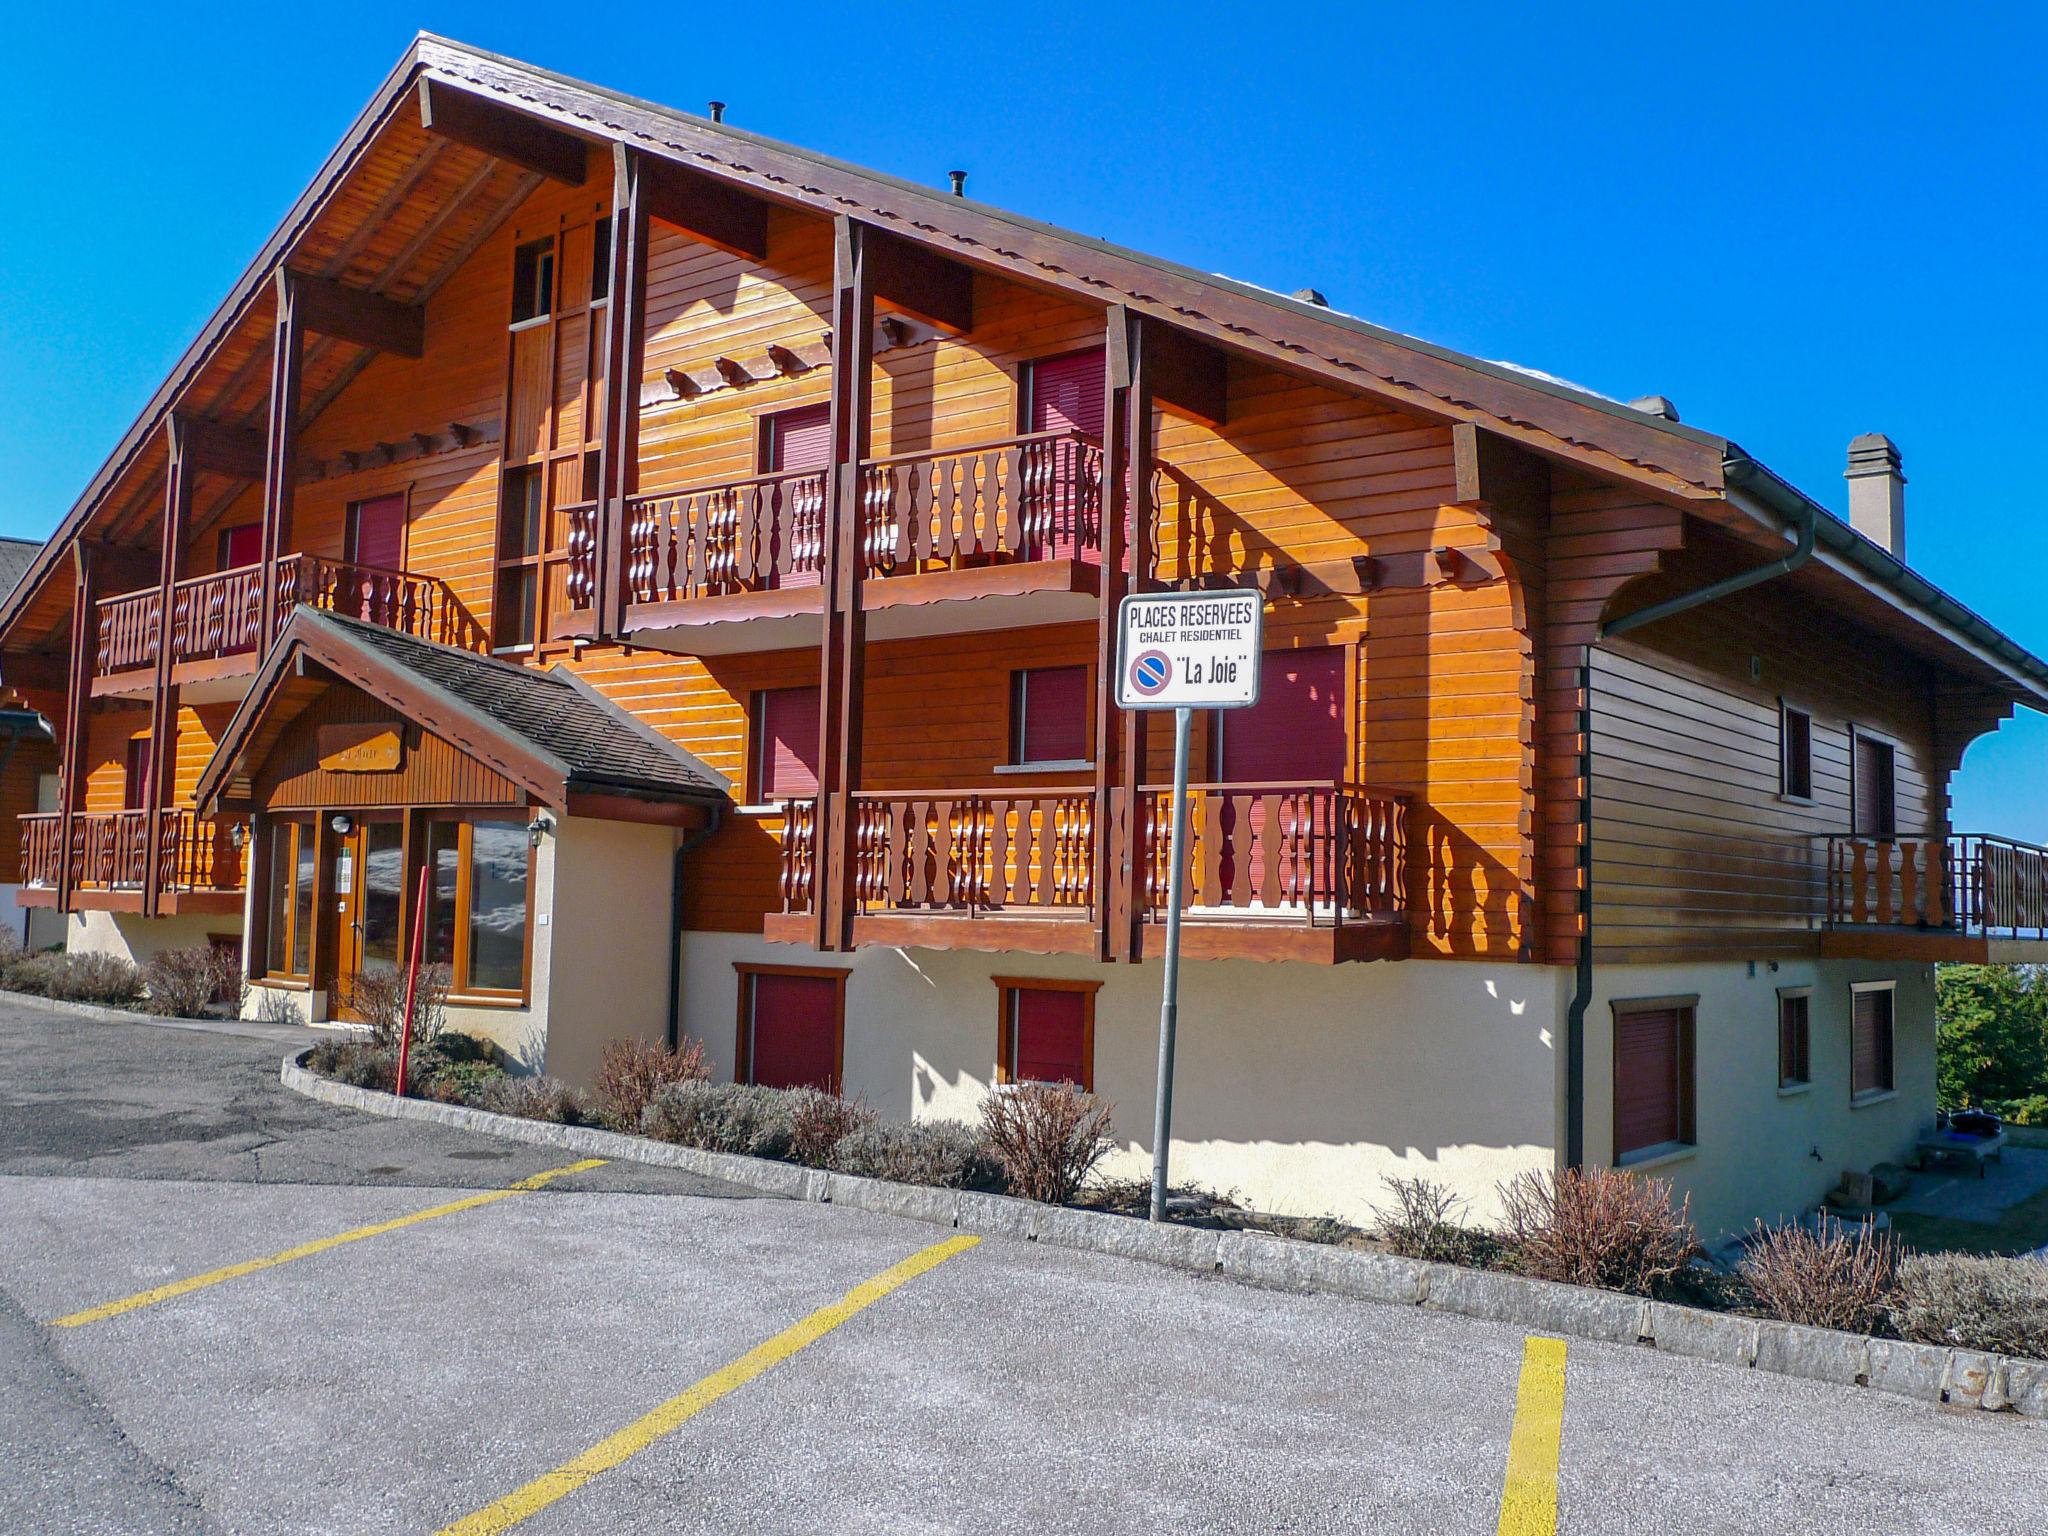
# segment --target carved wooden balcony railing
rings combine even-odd
[[[788,586],[817,585],[822,570],[824,477],[820,471],[755,477],[727,483],[629,499],[627,503],[626,600],[629,604],[664,603]],[[588,601],[590,544],[584,543],[582,574],[571,573],[567,591]],[[572,521],[571,548],[579,548]]]
[[[407,572],[362,565],[310,554],[293,554],[278,560],[274,612],[279,625],[300,602],[464,649],[482,649],[482,632],[440,580]],[[261,642],[263,567],[252,565],[183,580],[173,586],[170,631],[171,660],[175,666],[252,654]],[[94,675],[101,677],[155,667],[162,630],[160,591],[150,589],[104,599],[99,603]]]
[[[1190,921],[1258,916],[1291,917],[1312,926],[1389,919],[1406,911],[1406,797],[1345,782],[1291,782],[1190,785],[1182,890],[1182,915]],[[1139,850],[1145,921],[1164,921],[1168,907],[1172,788],[1149,787],[1139,792]]]
[[[2048,939],[2048,849],[1989,834],[1959,834],[1947,838],[1889,839],[1835,835],[1827,839],[1827,926],[1837,929],[1865,927],[1944,929],[1965,934]]]
[[[162,888],[168,891],[240,891],[244,877],[241,852],[234,846],[234,829],[242,818],[201,816],[189,809],[168,809],[163,813],[159,862]],[[86,890],[141,890],[147,877],[148,811],[132,809],[109,813],[82,813],[71,819],[70,853],[74,887]],[[19,817],[23,885],[46,890],[58,886],[64,845],[63,818],[57,813],[37,813]]]

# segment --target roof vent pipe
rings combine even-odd
[[[952,194],[956,197],[964,197],[964,191],[967,175],[966,170],[956,169],[948,172],[952,188]]]
[[[708,103],[711,120],[714,124],[722,124],[727,104],[723,101],[713,100]]]
[[[1324,308],[1329,307],[1327,298],[1322,292],[1311,287],[1305,287],[1292,292],[1291,297],[1296,301]]]
[[[1853,528],[1903,562],[1905,555],[1904,478],[1899,450],[1886,435],[1868,432],[1853,438],[1848,448],[1845,476],[1849,483],[1849,520]]]

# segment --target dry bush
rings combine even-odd
[[[359,973],[349,984],[347,1003],[369,1029],[373,1040],[383,1046],[395,1049],[400,1042],[406,1002],[406,973],[402,970],[379,967]],[[420,969],[413,1000],[411,1038],[414,1051],[432,1044],[444,1027],[450,971],[442,964]]]
[[[1784,1322],[1868,1333],[1882,1323],[1901,1255],[1897,1239],[1864,1221],[1852,1234],[1837,1226],[1824,1237],[1798,1225],[1758,1230],[1736,1271],[1763,1312]]]
[[[1446,1186],[1426,1178],[1389,1176],[1381,1180],[1393,1198],[1389,1207],[1374,1207],[1374,1235],[1398,1256],[1430,1262],[1474,1264],[1481,1261],[1488,1243],[1485,1236],[1466,1227],[1460,1214],[1466,1202]]]
[[[849,1100],[837,1094],[809,1088],[795,1090],[790,1094],[791,1160],[815,1169],[830,1166],[834,1150],[843,1138],[874,1123],[877,1117],[860,1099]]]
[[[1891,1321],[1902,1336],[1917,1341],[2048,1360],[2048,1262],[2038,1258],[2002,1258],[1947,1253],[1910,1255],[1901,1261],[1890,1309]]]
[[[329,1039],[316,1043],[306,1060],[308,1070],[348,1085],[388,1093],[393,1091],[397,1062],[396,1049],[359,1038]]]
[[[245,986],[239,952],[209,945],[164,949],[153,956],[143,965],[143,981],[152,1007],[173,1017],[194,1018],[205,1016],[218,1002],[233,1001],[238,1016]]]
[[[647,1105],[659,1089],[671,1083],[706,1079],[710,1075],[701,1043],[690,1039],[677,1049],[631,1037],[613,1039],[606,1045],[591,1096],[598,1113],[611,1128],[629,1132],[638,1131]]]
[[[655,1138],[702,1149],[772,1158],[787,1157],[792,1141],[790,1094],[784,1090],[752,1085],[690,1080],[667,1085],[656,1092],[644,1112],[641,1131]]]
[[[556,1124],[573,1125],[585,1124],[597,1118],[580,1090],[555,1078],[544,1076],[502,1076],[484,1085],[476,1101],[479,1107],[492,1112]]]
[[[982,1139],[1001,1168],[1009,1191],[1019,1196],[1052,1204],[1067,1204],[1108,1150],[1112,1105],[1069,1084],[1026,1083],[997,1089],[984,1099],[982,1107]]]
[[[1689,1198],[1674,1211],[1670,1183],[1611,1169],[1568,1170],[1555,1174],[1528,1171],[1499,1186],[1506,1218],[1502,1235],[1518,1272],[1557,1282],[1601,1287],[1638,1295],[1651,1295],[1672,1278],[1698,1250],[1697,1235],[1689,1219]]]
[[[127,1006],[139,999],[143,986],[141,970],[123,958],[104,953],[53,953],[30,956],[13,966],[8,982],[14,989],[60,1000],[109,1006]]]
[[[935,1120],[907,1125],[877,1122],[850,1131],[834,1145],[830,1166],[846,1174],[935,1187],[999,1191],[1003,1186],[1002,1170],[975,1128],[957,1121]]]

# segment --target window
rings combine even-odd
[[[1782,988],[1778,994],[1779,1012],[1778,1057],[1779,1063],[1779,1089],[1784,1090],[1806,1087],[1810,1082],[1810,1010],[1811,988]]]
[[[515,251],[511,316],[512,324],[519,324],[551,314],[553,301],[555,256],[552,236],[521,244]]]
[[[1030,432],[1077,431],[1101,440],[1106,399],[1104,350],[1095,349],[1028,363],[1023,376],[1025,429]]]
[[[593,231],[590,295],[590,303],[594,305],[604,302],[608,296],[612,260],[611,233],[613,219],[608,215],[596,220]]]
[[[753,737],[751,757],[751,799],[757,804],[816,795],[818,784],[821,689],[813,685],[757,691],[753,697]]]
[[[314,824],[309,821],[277,821],[271,828],[265,969],[269,975],[304,978],[309,974],[316,850]]]
[[[1781,792],[1789,798],[1810,800],[1813,794],[1812,765],[1811,715],[1805,711],[1781,704]]]
[[[427,858],[430,869],[426,959],[448,966],[455,992],[521,995],[525,989],[530,909],[531,852],[524,820],[459,820],[436,816],[427,821]]]
[[[1895,751],[1891,744],[1859,731],[1852,731],[1853,778],[1852,789],[1852,833],[1859,836],[1890,840],[1896,833]]]
[[[1852,985],[1852,1101],[1860,1101],[1887,1095],[1894,1090],[1894,982]]]
[[[495,643],[499,649],[536,645],[541,548],[544,519],[542,465],[508,467],[503,477],[498,550],[499,573],[494,611]]]
[[[124,807],[131,810],[146,809],[151,745],[149,735],[130,738],[125,745],[123,789],[124,793]]]
[[[766,966],[736,965],[740,1005],[736,1039],[736,1080],[774,1087],[811,1086],[837,1092],[841,1081],[845,971]]]
[[[246,568],[260,564],[262,556],[262,527],[260,523],[249,523],[221,529],[217,535],[217,569],[223,571]]]
[[[1696,997],[1620,1001],[1614,1004],[1614,1158],[1618,1165],[1693,1144],[1693,1044]]]
[[[401,493],[354,502],[349,505],[345,530],[345,546],[350,563],[386,570],[403,569],[408,497]]]
[[[1092,1091],[1092,1057],[1095,995],[1101,983],[996,978],[1000,1001],[997,1081],[1001,1083],[1032,1082],[1069,1082],[1085,1091]]]
[[[1012,685],[1009,762],[1014,766],[1059,765],[1088,761],[1089,673],[1086,665],[1014,671],[1011,675]]]

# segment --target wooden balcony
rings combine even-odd
[[[854,837],[854,939],[858,943],[1050,953],[1093,953],[1105,908],[1093,876],[1097,836],[1129,837],[1132,797],[1119,792],[1106,819],[1091,790],[963,790],[858,792],[851,796]],[[1295,959],[1320,962],[1399,957],[1407,953],[1405,799],[1345,782],[1192,785],[1182,904],[1184,953],[1197,958]],[[781,913],[768,919],[767,937],[808,942],[819,866],[817,802],[787,803],[781,847]],[[1171,789],[1147,788],[1136,795],[1140,923],[1146,955],[1162,953],[1170,871]]]
[[[1911,839],[1834,836],[1827,839],[1827,912],[1822,952],[1853,957],[2038,963],[2048,960],[2048,849],[1998,836],[1972,833],[1940,838]]]
[[[293,554],[277,561],[273,630],[300,602],[466,649],[482,649],[482,633],[439,580],[400,571],[354,564],[316,555]],[[174,682],[200,696],[232,697],[240,680],[253,673],[264,626],[262,565],[249,565],[178,582],[173,588],[168,638]],[[160,589],[151,588],[103,599],[98,603],[92,690],[95,695],[148,693],[154,689],[156,665],[165,636]]]
[[[863,599],[873,637],[946,632],[953,619],[935,605],[973,599],[975,627],[1002,627],[1094,616],[1101,557],[1101,448],[1090,438],[1071,432],[1029,434],[961,448],[866,460],[853,471],[861,503]],[[826,475],[809,469],[639,495],[627,500],[624,628],[629,642],[692,655],[817,644],[821,627]],[[596,509],[586,505],[571,508],[558,636],[589,633]]]
[[[234,833],[242,818],[203,817],[190,810],[170,809],[162,813],[160,854],[161,912],[233,913],[241,910],[245,871]],[[147,873],[148,811],[126,810],[118,812],[82,814],[72,817],[68,851],[72,873],[72,910],[140,911]],[[54,812],[20,816],[22,886],[19,899],[25,906],[55,906],[66,845],[63,818]]]

